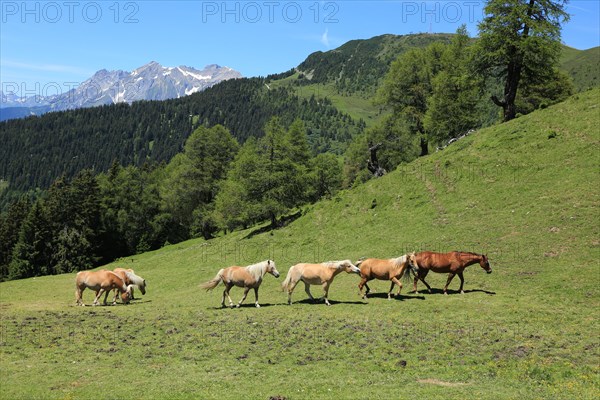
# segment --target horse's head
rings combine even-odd
[[[418,274],[419,270],[419,268],[416,257],[416,253],[413,252],[408,254],[407,258],[408,265],[415,274]]]
[[[275,277],[278,278],[280,275],[276,268],[274,261],[270,260],[268,260],[267,263],[267,267],[266,272],[270,273],[271,274]]]
[[[138,286],[143,296],[146,292],[145,288],[146,290],[146,283],[145,279],[144,279],[142,284]]]
[[[121,293],[121,299],[124,304],[128,304],[130,302],[131,298],[131,295],[129,287],[128,290],[125,291]]]
[[[339,265],[345,272],[350,273],[355,273],[360,274],[360,269],[349,260],[343,260],[345,261],[341,261]]]
[[[492,270],[488,259],[486,255],[481,255],[480,264],[480,265],[488,274],[492,273]]]

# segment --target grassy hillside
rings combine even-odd
[[[599,205],[600,89],[579,94],[565,102],[499,126],[478,131],[442,151],[403,166],[388,175],[306,209],[304,215],[285,228],[271,233],[251,235],[252,230],[237,232],[209,242],[193,240],[111,264],[133,268],[148,281],[148,294],[128,306],[75,308],[73,274],[0,283],[1,334],[0,341],[0,394],[2,398],[88,398],[101,393],[102,398],[239,398],[264,399],[279,395],[288,399],[445,398],[514,399],[518,398],[591,399],[600,396],[599,370]],[[428,280],[435,293],[404,294],[396,300],[386,301],[387,282],[372,283],[377,294],[363,302],[357,294],[358,276],[340,275],[330,288],[331,307],[307,302],[303,287],[297,287],[290,307],[279,287],[290,265],[298,262],[361,257],[389,257],[424,249],[447,251],[456,249],[488,253],[494,273],[488,275],[476,265],[465,271],[465,295],[457,294],[458,282],[454,280],[448,297],[440,293],[447,277],[430,273]],[[254,309],[252,293],[242,309],[219,309],[221,287],[210,293],[199,290],[198,284],[212,278],[219,268],[234,264],[247,264],[273,257],[283,277],[267,276],[260,291],[262,308]],[[231,290],[235,302],[241,297],[241,289]],[[89,305],[91,292],[83,295]]]
[[[600,47],[591,48],[586,50],[578,50],[563,45],[563,53],[561,59],[561,68],[571,76],[575,85],[576,91],[581,91],[600,86]]]

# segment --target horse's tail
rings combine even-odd
[[[221,269],[213,279],[207,282],[200,284],[199,287],[208,291],[212,290],[213,289],[223,280],[222,275],[224,269]]]
[[[288,272],[285,279],[282,283],[281,288],[282,291],[287,291],[290,283],[291,281],[292,272],[294,268],[294,266],[292,266],[288,271]]]

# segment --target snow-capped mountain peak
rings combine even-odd
[[[152,61],[142,66],[137,68],[130,72],[121,70],[111,71],[104,69],[99,70],[91,77],[83,82],[76,88],[55,96],[44,98],[36,95],[35,106],[44,111],[54,111],[79,108],[122,102],[131,102],[139,100],[163,100],[182,97],[201,91],[224,80],[240,78],[240,73],[228,67],[222,67],[216,64],[207,65],[202,71],[187,66],[171,67],[164,67],[156,61]],[[31,102],[29,98],[19,97],[17,93],[0,93],[1,108],[16,107],[28,107]]]

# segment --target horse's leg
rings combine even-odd
[[[226,284],[225,292],[224,293],[226,294],[229,301],[229,306],[232,307],[233,307],[233,302],[230,296],[229,292],[233,285],[231,284]]]
[[[255,305],[257,308],[261,308],[260,307],[258,300],[258,287],[256,287],[254,288],[255,296]]]
[[[104,292],[105,290],[103,289],[99,289],[101,290],[98,290],[94,301],[93,303],[94,307],[96,305],[98,305],[98,301],[101,296]]]
[[[363,299],[365,299],[370,291],[368,286],[367,284],[368,280],[367,277],[362,276],[361,279],[361,280],[358,286],[359,290],[359,295],[361,295]],[[362,291],[364,286],[366,286],[366,293],[363,295]]]
[[[390,289],[388,293],[388,300],[391,299],[391,295],[394,287],[394,285],[398,285],[399,288],[398,291],[397,295],[400,295],[402,287],[402,283],[395,277],[393,277],[392,276]]]
[[[225,306],[225,299],[227,292],[227,287],[225,284],[225,287],[223,291],[222,298],[221,307],[224,308]]]
[[[327,281],[323,283],[324,297],[325,303],[328,307],[329,306],[331,305],[329,301],[328,300],[328,291],[330,283]]]
[[[112,300],[113,305],[116,304],[117,299],[118,295],[118,289],[114,289],[113,292],[114,292],[113,301]],[[105,304],[106,302],[106,296],[105,298]],[[108,296],[108,291],[106,292],[107,294]]]
[[[448,276],[447,282],[444,288],[444,294],[447,295],[447,289],[452,280],[456,274],[456,273],[451,272]]]
[[[292,293],[294,289],[298,283],[298,281],[296,281],[292,280],[288,286],[288,305],[291,305],[292,303],[291,299],[292,297]]]
[[[245,300],[250,289],[250,287],[245,287],[244,290],[243,296],[242,298],[237,305],[237,307],[238,309]]]
[[[418,275],[418,279],[422,281],[426,286],[430,294],[432,293],[430,285],[425,281],[425,277],[426,277],[429,271],[430,270],[424,270],[422,274],[420,272]],[[416,287],[416,282],[415,284],[415,289]],[[416,277],[415,279],[417,279]],[[416,290],[415,291],[416,293]]]
[[[82,294],[83,290],[78,287],[76,289],[76,304],[78,305],[85,306],[82,299]]]
[[[371,290],[370,289],[370,288],[366,282],[365,285],[366,290],[365,294],[365,297],[367,297]]]
[[[311,301],[315,299],[314,298],[311,293],[310,290],[310,284],[306,282],[304,282],[305,286],[305,292],[308,294],[309,298]]]
[[[459,290],[461,294],[464,294],[463,288],[464,282],[463,272],[461,271],[462,272],[457,272],[457,274],[460,280],[460,286]]]

